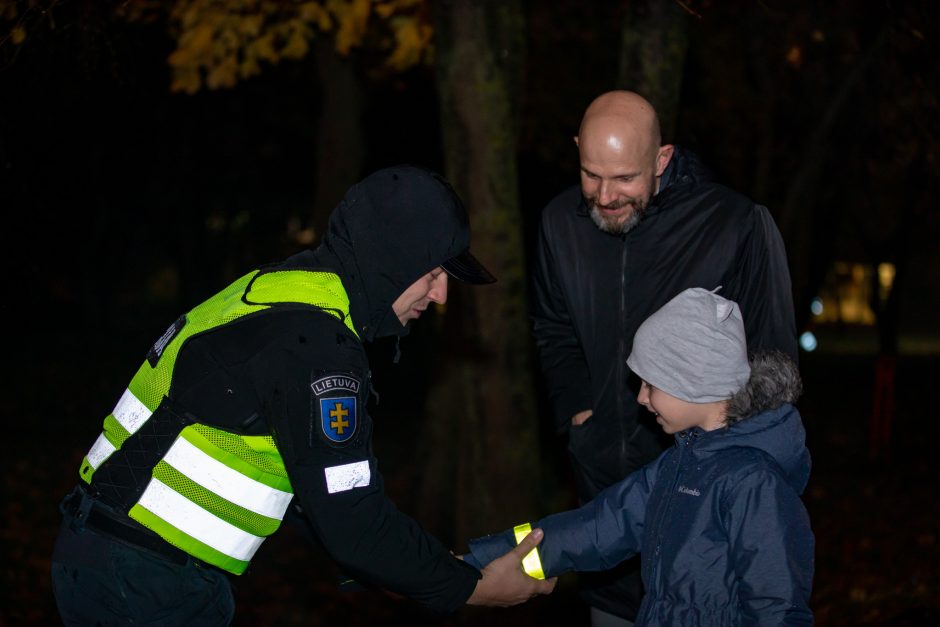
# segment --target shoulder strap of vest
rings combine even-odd
[[[262,268],[251,278],[242,295],[242,301],[249,305],[273,306],[296,303],[309,305],[325,311],[340,320],[357,336],[349,311],[349,299],[339,276],[332,272],[307,268],[286,269],[282,268]]]

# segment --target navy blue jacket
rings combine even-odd
[[[813,620],[809,605],[813,572],[814,538],[800,496],[809,478],[810,460],[799,412],[788,404],[709,433],[696,429],[676,435],[676,444],[651,463],[601,493],[584,507],[544,518],[535,525],[546,532],[538,551],[547,577],[556,576],[567,571],[606,570],[638,552],[642,553],[642,578],[646,591],[636,621],[636,625],[810,625]],[[471,541],[470,563],[488,564],[515,544],[511,531]]]

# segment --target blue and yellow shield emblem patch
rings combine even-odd
[[[357,418],[357,399],[353,397],[334,397],[319,399],[321,424],[324,435],[330,440],[337,443],[347,442],[356,432]]]
[[[327,442],[334,444],[344,444],[352,440],[358,429],[358,397],[361,385],[360,381],[356,376],[345,374],[328,374],[317,379],[310,384],[315,397],[312,409],[319,410],[319,420],[321,431]]]

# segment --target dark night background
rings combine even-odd
[[[73,486],[81,459],[152,342],[177,315],[258,264],[275,261],[307,245],[316,199],[317,149],[324,89],[314,57],[276,64],[228,89],[173,94],[167,58],[175,48],[164,18],[130,22],[115,15],[113,2],[0,2],[0,200],[8,274],[3,297],[5,458],[0,595],[0,625],[57,623],[48,574],[60,498]],[[812,331],[819,345],[801,356],[805,393],[800,401],[815,468],[805,497],[818,543],[813,605],[819,625],[921,625],[940,621],[937,425],[933,394],[940,369],[938,220],[935,201],[940,125],[937,9],[929,2],[846,2],[686,2],[688,32],[677,114],[669,140],[697,151],[723,181],[769,207],[785,236],[792,266],[805,278],[797,295],[799,332]],[[631,2],[566,2],[524,2],[526,57],[519,86],[518,168],[523,231],[528,255],[541,207],[558,191],[577,180],[577,153],[571,141],[586,104],[617,83],[621,25]],[[424,624],[457,625],[589,624],[570,575],[562,578],[554,595],[508,610],[464,609],[455,617],[431,617],[411,603],[376,591],[338,593],[335,565],[286,528],[264,544],[247,575],[236,581],[237,624]],[[406,161],[446,169],[433,65],[377,74],[375,53],[353,52],[361,93],[362,164],[355,180],[381,167]],[[402,362],[393,367],[388,343],[370,346],[381,406],[374,409],[377,450],[392,498],[406,512],[417,513],[415,483],[423,469],[412,440],[433,417],[422,412],[441,336],[440,311],[402,342]],[[533,485],[541,503],[532,518],[575,504],[564,448],[545,422],[539,438],[543,471]],[[462,551],[467,540],[429,520],[429,529]],[[892,417],[890,431],[872,435],[872,417]],[[9,31],[18,22],[27,27],[25,40],[15,45]],[[810,313],[813,296],[824,311]]]

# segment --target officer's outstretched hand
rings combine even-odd
[[[543,580],[533,578],[526,574],[522,567],[522,559],[539,544],[543,536],[542,530],[536,528],[524,538],[515,548],[488,564],[482,571],[483,578],[478,581],[475,590],[466,603],[472,605],[495,606],[506,607],[524,602],[537,595],[552,593],[558,578]]]

